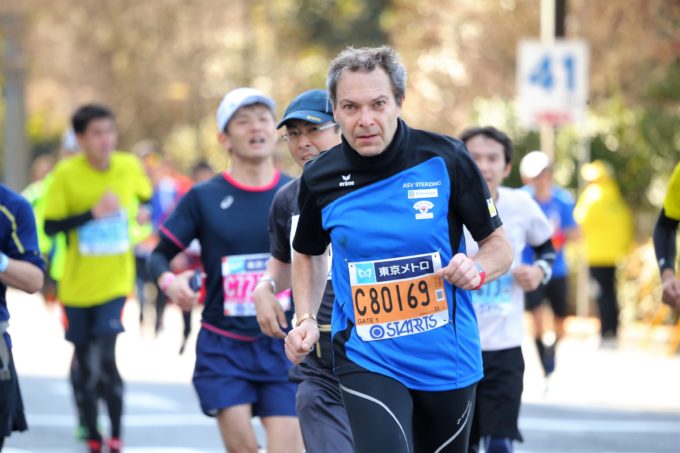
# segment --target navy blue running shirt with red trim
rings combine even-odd
[[[31,205],[28,201],[0,183],[0,251],[4,253],[10,258],[24,261],[34,264],[44,271],[44,263],[41,257],[38,244],[36,225]],[[6,294],[7,286],[0,282],[0,321],[7,321],[9,317],[6,300]]]
[[[268,217],[270,206],[276,192],[292,178],[277,171],[274,178],[269,184],[259,187],[245,186],[237,182],[226,173],[217,175],[209,180],[195,186],[184,196],[173,213],[160,229],[160,234],[184,250],[193,239],[199,239],[201,246],[201,258],[206,274],[206,295],[202,318],[203,324],[232,334],[253,337],[261,335],[255,316],[237,312],[225,304],[225,291],[243,291],[242,285],[253,287],[254,281],[241,280],[225,284],[222,268],[228,263],[233,269],[237,263],[245,269],[252,265],[259,266],[268,259],[269,252]],[[292,309],[286,315],[292,319]],[[242,258],[253,254],[252,258]]]
[[[305,167],[300,186],[300,216],[293,246],[299,253],[321,255],[330,241],[333,248],[332,270],[335,301],[332,318],[335,371],[337,375],[366,370],[392,377],[411,389],[429,391],[453,390],[475,383],[482,377],[482,358],[477,323],[469,292],[454,287],[434,275],[437,269],[446,266],[454,254],[467,252],[462,226],[466,225],[476,242],[484,239],[502,225],[487,187],[476,165],[461,142],[450,137],[410,128],[401,119],[393,141],[383,153],[369,157],[360,156],[346,141],[324,153]]]

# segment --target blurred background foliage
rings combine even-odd
[[[228,166],[227,155],[215,142],[214,111],[224,93],[237,86],[252,85],[271,94],[277,101],[279,115],[293,96],[306,89],[323,86],[329,59],[347,45],[368,46],[386,43],[398,48],[410,76],[403,116],[413,126],[454,135],[472,124],[492,124],[509,132],[516,146],[516,159],[539,146],[538,134],[518,128],[514,108],[517,41],[539,37],[539,0],[231,0],[49,0],[24,0],[0,4],[0,11],[11,9],[26,17],[24,44],[27,57],[27,90],[28,134],[33,155],[52,151],[76,106],[92,101],[110,104],[117,114],[123,150],[144,139],[154,140],[184,169],[200,158],[206,158],[219,169]],[[586,40],[590,47],[590,100],[587,130],[592,158],[606,159],[614,166],[622,191],[636,213],[639,235],[648,236],[671,169],[680,156],[680,0],[620,0],[615,2],[567,0],[566,38]],[[556,131],[558,181],[575,190],[578,170],[574,155],[580,132],[568,127]],[[293,174],[298,171],[281,145],[281,165]],[[509,185],[520,185],[515,168]]]

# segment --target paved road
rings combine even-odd
[[[558,370],[547,386],[540,372],[530,340],[524,347],[527,366],[521,427],[526,442],[518,446],[519,452],[636,452],[680,452],[680,393],[677,389],[680,376],[680,356],[669,357],[662,352],[662,342],[654,340],[645,345],[646,332],[640,328],[630,327],[619,349],[600,349],[591,322],[576,319],[569,328],[570,335],[561,345],[558,358]],[[120,337],[118,352],[121,370],[127,382],[126,393],[125,440],[127,453],[209,453],[223,451],[214,421],[200,414],[190,383],[192,348],[183,356],[178,355],[180,314],[172,306],[166,317],[166,329],[157,339],[149,330],[138,328],[136,304],[128,304],[125,316],[127,332]],[[11,331],[31,428],[29,432],[13,435],[6,443],[5,453],[48,453],[85,452],[84,447],[73,439],[74,418],[70,392],[65,378],[72,349],[62,338],[58,310],[47,310],[39,299],[12,292],[10,309],[12,313]],[[259,423],[255,420],[256,428],[264,445],[264,441]]]

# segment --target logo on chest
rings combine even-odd
[[[414,217],[418,220],[429,219],[433,219],[434,215],[431,211],[434,207],[434,205],[432,202],[425,200],[420,200],[413,205],[413,207],[417,212]]]
[[[224,210],[228,209],[232,205],[234,201],[234,197],[231,195],[227,195],[220,203],[220,207],[223,211]]]
[[[341,175],[342,182],[339,182],[339,187],[345,187],[354,186],[355,182],[351,179],[351,174],[346,174],[348,175]]]

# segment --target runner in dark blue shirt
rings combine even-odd
[[[229,151],[231,166],[229,170],[193,187],[160,229],[160,243],[149,258],[149,272],[164,292],[185,310],[191,310],[199,295],[188,286],[194,271],[188,271],[176,276],[169,271],[169,261],[195,238],[201,243],[201,259],[206,276],[206,294],[202,320],[196,348],[196,362],[193,381],[203,412],[207,415],[216,417],[226,449],[230,451],[255,451],[258,446],[251,424],[251,416],[260,416],[268,433],[268,448],[272,451],[302,451],[302,442],[295,410],[296,385],[288,381],[288,371],[291,366],[285,355],[283,341],[263,335],[258,327],[252,293],[265,270],[270,255],[267,225],[268,211],[276,191],[291,179],[277,171],[272,163],[277,137],[274,115],[274,100],[252,88],[239,88],[227,94],[220,105],[217,114],[220,143]],[[279,300],[288,319],[292,316],[290,290],[279,295]]]
[[[25,431],[27,427],[19,385],[11,350],[11,340],[7,331],[10,317],[6,298],[7,288],[12,287],[33,294],[42,288],[44,275],[44,264],[39,251],[35,219],[31,206],[25,199],[0,183],[0,451],[6,438],[13,431]]]

